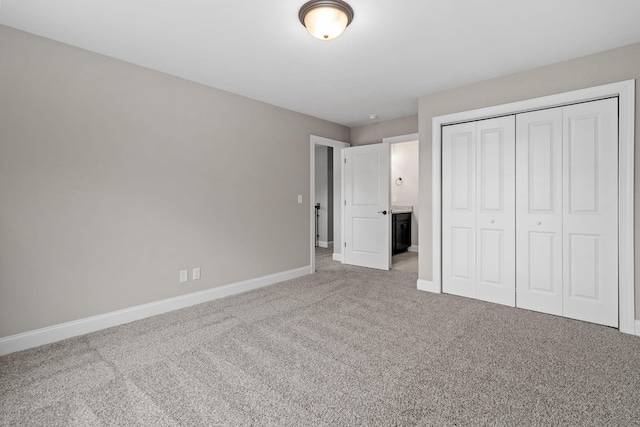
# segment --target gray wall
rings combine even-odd
[[[310,134],[348,141],[348,128],[203,86],[5,27],[0,25],[0,264],[0,337],[309,265],[310,232],[309,215]],[[189,268],[189,283],[178,284],[178,272]],[[202,280],[191,281],[192,267],[202,267]],[[297,194],[303,195],[303,204],[297,204]]]
[[[342,193],[342,180],[341,171],[342,149],[335,148],[331,147],[331,154],[334,162],[331,169],[333,188],[333,201],[332,205],[333,209],[333,218],[331,226],[332,230],[333,254],[339,258],[336,258],[342,260],[342,239],[341,235],[342,231]]]
[[[381,143],[383,138],[418,133],[418,115],[383,121],[351,128],[351,146],[364,145],[377,143]]]
[[[421,244],[419,258],[420,278],[424,280],[432,280],[432,226],[431,204],[432,191],[431,168],[432,117],[441,115],[529,99],[574,90],[631,79],[640,79],[640,43],[503,77],[468,85],[437,93],[423,96],[419,99],[420,167],[420,238]],[[636,166],[635,179],[635,248],[636,266],[640,258],[640,244],[639,246],[640,226],[640,151],[638,144],[640,137],[638,129],[640,122],[640,97],[636,96],[636,120],[635,135],[636,141],[635,162]],[[640,317],[640,270],[636,270],[636,318]]]
[[[327,234],[328,242],[333,242],[334,234],[334,203],[335,199],[334,190],[334,166],[333,151],[334,151],[332,147],[327,147],[327,185],[328,189],[327,208],[328,221],[327,222]]]
[[[316,145],[315,148],[315,203],[320,203],[320,208],[318,212],[317,224],[318,226],[316,232],[318,236],[318,241],[327,243],[333,241],[333,226],[332,222],[333,218],[333,160],[329,155],[331,147]]]
[[[392,200],[392,206],[413,206],[413,211],[411,218],[411,246],[419,246],[419,225],[418,221],[419,215],[419,150],[418,141],[411,141],[409,142],[397,143],[391,144],[391,180],[390,184]],[[396,179],[402,177],[401,185],[397,186]]]

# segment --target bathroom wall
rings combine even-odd
[[[399,206],[413,206],[411,242],[412,246],[409,250],[417,250],[418,246],[419,190],[419,181],[418,176],[419,164],[418,149],[419,145],[417,139],[416,141],[391,144],[391,191],[392,205]],[[401,183],[399,178],[402,178]]]

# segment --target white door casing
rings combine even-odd
[[[563,265],[563,281],[564,287],[563,316],[618,328],[618,149],[617,98],[597,101],[568,106],[563,108]]]
[[[390,224],[391,220],[390,203],[390,148],[388,143],[382,143],[348,148],[344,149],[345,160],[344,169],[345,200],[344,209],[344,239],[345,243],[343,263],[384,270],[389,270],[391,261],[390,240]]]
[[[443,129],[443,153],[442,157],[443,177],[442,187],[443,195],[443,291],[449,293],[507,305],[515,306],[515,268],[514,264],[515,230],[514,212],[515,208],[514,189],[514,141],[515,125],[513,116],[499,118],[448,126]]]
[[[562,238],[562,191],[562,108],[555,108],[520,114],[516,117],[516,215],[517,221],[516,238],[517,306],[524,308],[556,315],[562,315]]]

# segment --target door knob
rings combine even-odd
[[[378,213],[382,213],[384,215],[388,214],[387,213],[387,211],[385,210],[381,211],[378,211]]]
[[[492,218],[489,222],[493,224],[494,222],[494,221]]]
[[[541,221],[536,221],[537,226],[538,225],[541,225]]]

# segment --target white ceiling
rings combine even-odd
[[[298,21],[298,10],[305,0],[0,0],[0,23],[15,28],[265,102],[349,126],[370,123],[369,114],[377,114],[377,121],[417,114],[417,97],[425,94],[576,57],[640,41],[640,0],[348,0],[355,12],[354,21],[340,38],[326,43],[312,38]]]

